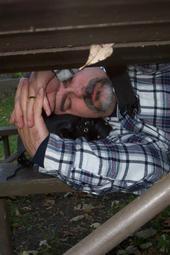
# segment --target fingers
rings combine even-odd
[[[26,114],[27,112],[26,125],[29,127],[33,127],[35,122],[34,121],[34,112],[36,108],[35,105],[35,100],[33,99],[29,99],[27,105],[27,110]],[[51,110],[49,102],[46,96],[45,96],[43,100],[43,108],[45,111],[48,117],[51,113]]]
[[[26,125],[27,120],[26,116],[27,110],[28,94],[28,88],[29,84],[28,79],[24,79],[23,82],[21,91],[22,95],[20,100],[21,104],[22,111],[23,113],[23,117],[24,125]]]
[[[37,137],[37,144],[40,144],[48,135],[48,130],[45,123],[43,118],[42,115],[43,103],[45,95],[44,90],[45,89],[41,88],[38,93],[35,101],[34,108],[34,123],[35,121],[34,130],[38,130]]]
[[[42,118],[42,112],[44,97],[44,90],[45,89],[41,88],[38,93],[34,104],[34,120],[36,123],[38,119]]]
[[[20,79],[17,89],[15,97],[15,102],[14,109],[11,115],[10,119],[10,123],[15,124],[18,128],[22,128],[24,126],[23,113],[22,107],[21,104],[21,102],[22,88],[25,78],[21,78],[23,79]]]
[[[14,124],[19,128],[23,128],[24,124],[29,127],[33,127],[35,122],[34,121],[34,112],[35,106],[34,108],[35,99],[32,98],[23,102],[21,103],[23,97],[22,92],[22,85],[25,79],[26,80],[27,80],[28,86],[28,93],[27,97],[30,96],[36,96],[38,92],[40,87],[46,88],[49,82],[50,82],[54,75],[52,72],[48,71],[44,72],[33,72],[30,77],[29,79],[24,78],[20,80],[17,90],[15,98],[15,104],[14,109],[11,115],[10,122]],[[50,115],[52,111],[51,110],[51,105],[47,96],[48,95],[44,96],[43,107],[47,115]],[[53,87],[49,92],[53,91]],[[27,101],[27,106],[26,108],[26,103]]]
[[[51,78],[52,75],[51,72],[47,71],[42,71],[38,72],[33,72],[30,78],[29,95],[30,96],[37,96],[37,94],[40,88],[46,88],[48,83]],[[30,100],[28,101],[27,110],[27,126],[29,127],[33,127],[35,122],[34,121],[34,106],[35,100]],[[47,115],[49,116],[51,113],[50,105],[48,100],[46,96],[44,98],[43,107]]]
[[[30,134],[30,128],[26,127],[25,127],[21,129],[18,129],[18,132],[22,141],[27,152],[32,156],[34,155],[36,151],[35,148],[35,137],[32,137]]]
[[[34,108],[34,123],[35,123],[34,127],[30,129],[31,134],[34,139],[34,148],[36,152],[38,148],[42,142],[48,135],[48,133],[49,133],[44,121],[43,117],[42,116],[42,112],[44,97],[44,90],[45,89],[41,88],[38,93],[35,101]]]
[[[25,125],[22,129],[18,129],[18,131],[20,135],[24,145],[26,149],[32,157],[36,152],[42,142],[48,135],[48,130],[42,117],[42,110],[44,98],[44,92],[43,88],[41,88],[38,93],[35,99],[34,100],[33,113],[34,111],[34,125],[31,129]],[[27,106],[28,90],[28,86],[29,84],[27,80],[23,85],[22,90],[22,97],[21,104],[23,111],[23,115],[26,116]],[[24,122],[26,118],[27,117],[24,117]]]
[[[27,103],[26,121],[26,125],[29,127],[33,127],[34,123],[34,101],[36,100],[32,99],[29,99]],[[31,85],[31,81],[33,85],[33,80],[32,82],[30,78],[30,80],[29,93],[28,91],[29,96],[36,96],[37,92],[35,89],[35,87]]]
[[[46,113],[47,117],[48,116],[51,114],[51,110],[49,102],[47,96],[45,96],[44,99],[43,104],[43,108]]]

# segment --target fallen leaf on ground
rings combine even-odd
[[[101,224],[97,222],[96,222],[92,224],[91,223],[90,227],[95,229],[99,227]]]
[[[81,220],[86,217],[85,216],[85,215],[79,215],[75,217],[74,216],[71,220],[70,218],[70,222],[76,222]]]
[[[92,211],[90,210],[94,209],[96,208],[91,204],[81,203],[83,204],[79,204],[73,208],[75,209],[73,210],[83,210]]]
[[[16,208],[15,213],[15,214],[17,217],[21,216],[21,214],[18,208]]]
[[[53,206],[55,204],[55,200],[53,199],[45,199],[44,204],[45,207]]]
[[[25,211],[31,211],[33,209],[31,207],[27,206],[21,208]]]
[[[38,253],[39,252],[35,250],[31,250],[29,251],[24,251],[19,255],[37,255]]]
[[[135,234],[136,237],[144,239],[147,239],[155,235],[157,232],[156,230],[152,228],[147,228],[149,229],[145,229],[137,232]]]
[[[49,248],[52,247],[48,244],[47,240],[41,240],[39,243],[40,248],[41,246],[45,246]]]

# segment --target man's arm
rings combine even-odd
[[[167,145],[161,146],[163,145],[159,138],[153,137],[146,133],[138,133],[134,134],[127,130],[122,128],[119,124],[114,122],[113,130],[107,138],[91,142],[87,142],[83,137],[75,140],[67,139],[62,139],[54,134],[50,134],[46,142],[46,146],[44,152],[44,156],[40,170],[40,172],[54,176],[62,180],[73,187],[82,191],[98,194],[109,192],[123,191],[132,192],[140,192],[151,186],[156,181],[165,173],[169,171],[169,160],[167,150]]]

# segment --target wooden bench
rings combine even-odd
[[[31,1],[22,1],[14,0],[8,1],[4,0],[0,0],[0,72],[32,71],[33,70],[47,70],[55,68],[78,67],[82,65],[86,62],[89,52],[90,45],[95,44],[114,43],[114,50],[112,56],[105,60],[104,65],[111,66],[114,70],[115,66],[136,63],[165,62],[170,61],[170,18],[169,14],[170,4],[169,0],[145,0],[141,1],[131,0],[107,0],[103,1],[93,0],[90,3],[85,0],[49,0],[48,3],[44,0]],[[123,240],[130,234],[145,223],[170,204],[170,175],[157,184],[145,194],[107,222],[74,248],[66,253],[68,255],[95,255],[104,254]],[[12,254],[10,243],[9,229],[5,204],[5,198],[11,196],[23,196],[29,194],[57,192],[62,192],[71,191],[69,187],[56,179],[48,176],[40,175],[35,168],[31,169],[24,168],[17,172],[15,177],[8,180],[0,179],[0,253],[3,255],[8,255]],[[0,135],[5,147],[6,161],[9,153],[8,138],[12,131],[3,129]],[[16,163],[10,162],[4,162],[0,164],[0,171],[3,172],[12,170],[16,167]],[[103,64],[101,61],[98,65]]]
[[[3,145],[4,153],[4,157],[5,159],[9,158],[10,154],[11,154],[10,150],[9,141],[9,136],[14,135],[18,134],[17,133],[17,131],[15,127],[7,126],[9,127],[0,127],[0,141],[2,141]]]

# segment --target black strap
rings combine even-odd
[[[135,93],[131,83],[130,78],[128,74],[127,67],[125,66],[118,66],[120,67],[107,68],[107,71],[108,75],[112,82],[114,87],[118,103],[119,109],[122,115],[125,113],[127,113],[131,116],[132,116],[137,112],[139,111],[139,100],[136,94]]]

